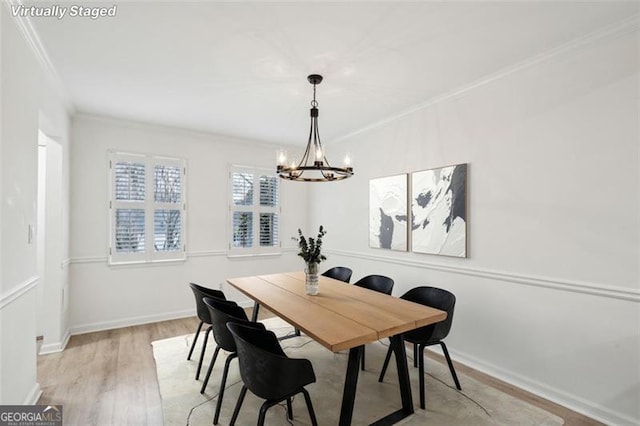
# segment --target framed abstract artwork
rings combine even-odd
[[[369,183],[369,241],[370,247],[403,251],[408,251],[408,224],[407,217],[408,174],[372,179]]]
[[[411,248],[412,252],[444,255],[458,257],[467,257],[467,227],[466,194],[467,164],[460,164],[429,170],[414,172],[411,177]]]

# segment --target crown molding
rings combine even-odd
[[[466,93],[516,73],[541,64],[549,62],[560,55],[591,45],[599,41],[619,37],[638,30],[640,26],[640,14],[634,14],[624,19],[572,40],[561,45],[485,76],[477,80],[427,100],[405,110],[359,129],[331,140],[325,145],[331,145],[383,126],[416,112],[431,107],[444,101],[458,97]]]
[[[193,138],[208,142],[214,142],[220,144],[231,144],[254,148],[262,148],[270,150],[274,150],[278,147],[288,147],[292,145],[281,144],[255,139],[245,139],[237,136],[192,128],[181,127],[168,124],[164,124],[151,121],[145,121],[111,115],[104,113],[80,110],[76,110],[73,117],[74,120],[82,120],[95,122],[124,128],[144,131],[159,132],[177,136]]]
[[[75,108],[63,83],[45,48],[42,43],[39,35],[32,22],[28,16],[13,16],[12,7],[21,6],[25,4],[20,0],[4,0],[9,9],[7,12],[14,20],[35,56],[46,78],[51,82],[54,89],[60,96],[65,109],[70,116],[76,113]]]

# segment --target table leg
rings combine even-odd
[[[402,404],[402,408],[371,424],[371,426],[383,426],[392,425],[413,414],[414,412],[408,368],[404,343],[402,335],[399,335],[390,337],[391,347],[395,356]]]
[[[405,417],[414,413],[414,411],[409,374],[404,342],[402,335],[397,335],[390,338],[391,342],[391,346],[395,354],[402,405],[402,410],[405,415]]]
[[[254,302],[254,306],[251,320],[252,322],[256,322],[258,317],[259,308],[260,306],[258,302]]]
[[[349,353],[342,403],[339,424],[341,426],[349,426],[351,423],[356,393],[360,362],[364,348],[363,346],[359,346],[350,349]]]

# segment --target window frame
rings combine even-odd
[[[228,214],[227,223],[228,257],[245,257],[278,255],[282,254],[282,241],[280,236],[282,225],[281,220],[282,216],[281,212],[282,198],[280,180],[275,172],[271,169],[262,167],[237,165],[231,164],[229,166],[227,187],[228,193]],[[252,220],[253,242],[253,247],[234,247],[233,238],[233,216],[234,212],[251,212],[253,216]],[[251,206],[243,205],[235,205],[233,201],[233,173],[249,173],[253,175],[253,202]],[[260,246],[260,213],[273,213],[277,215],[277,244],[270,246]],[[260,176],[264,176],[276,178],[277,188],[277,205],[273,207],[260,205]]]
[[[187,187],[187,164],[185,159],[165,156],[124,152],[109,151],[108,156],[109,179],[108,180],[109,214],[108,261],[109,265],[146,264],[180,261],[186,261],[187,233],[187,203],[186,199]],[[145,218],[145,250],[138,253],[116,252],[116,212],[118,208],[125,209],[143,209]],[[145,201],[122,201],[116,199],[115,165],[118,161],[143,163],[145,167]],[[156,210],[168,210],[180,210],[180,239],[181,249],[173,251],[156,251],[154,245],[154,214]],[[181,173],[180,186],[180,201],[176,203],[155,202],[155,185],[154,174],[156,165],[161,165],[179,168]]]

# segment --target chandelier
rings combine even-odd
[[[344,157],[343,167],[334,167],[330,165],[327,159],[321,143],[318,127],[318,103],[316,100],[316,85],[320,84],[323,78],[321,75],[313,74],[308,76],[308,80],[313,86],[313,100],[310,102],[312,107],[310,111],[311,123],[309,137],[305,152],[300,162],[296,164],[295,160],[288,161],[286,151],[282,150],[278,153],[277,173],[281,178],[294,181],[313,182],[325,182],[341,180],[353,176],[353,169],[350,155],[348,154]]]

